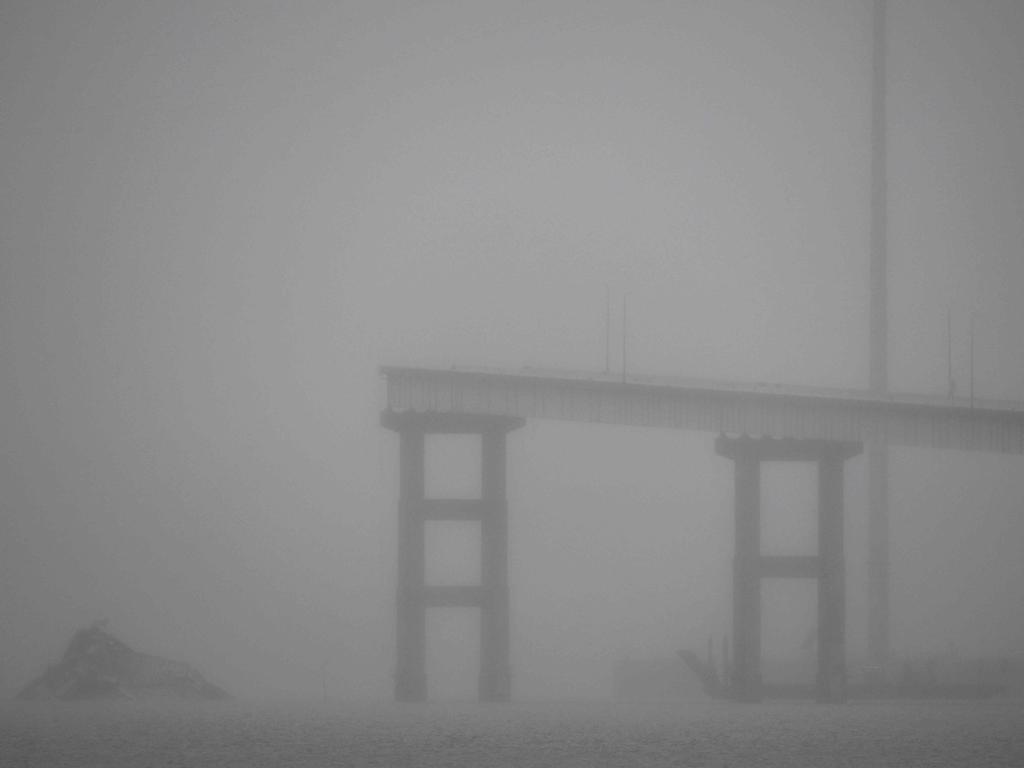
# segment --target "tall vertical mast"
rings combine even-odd
[[[886,0],[874,0],[873,13],[873,60],[871,108],[871,185],[870,244],[871,250],[870,273],[870,389],[877,394],[885,393],[888,387],[887,352],[887,160],[886,133],[886,35],[885,28]]]
[[[888,391],[887,300],[887,163],[886,128],[886,0],[873,0],[873,52],[871,100],[870,274],[870,321],[869,384],[874,395],[883,396]],[[890,577],[888,485],[889,464],[888,448],[884,441],[874,440],[867,445],[868,500],[868,659],[876,682],[884,682],[889,661]]]
[[[611,294],[610,287],[606,285],[605,328],[605,374],[610,373],[611,357],[611,315],[612,311],[611,302]]]

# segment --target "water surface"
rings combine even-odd
[[[523,768],[546,766],[772,766],[795,768],[806,766],[997,766],[1024,767],[1024,701],[994,700],[982,702],[861,702],[844,705],[780,702],[747,705],[709,701],[638,704],[615,702],[545,702],[492,705],[433,703],[414,705],[326,702],[217,702],[198,705],[118,704],[0,705],[0,765],[33,768],[84,767],[205,766],[430,766],[512,766]]]

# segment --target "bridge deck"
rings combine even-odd
[[[491,414],[523,418],[538,418],[806,439],[849,441],[885,440],[891,445],[1024,454],[1024,404],[984,402],[921,396],[893,396],[880,398],[865,391],[633,376],[626,379],[610,375],[556,371],[384,366],[380,371],[386,382],[386,409],[393,411]]]

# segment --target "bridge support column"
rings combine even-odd
[[[759,567],[760,549],[760,460],[751,450],[738,452],[735,458],[735,540],[733,602],[733,684],[736,697],[746,701],[758,701],[761,697],[761,591]]]
[[[400,444],[399,474],[400,478],[397,567],[395,699],[399,701],[423,701],[426,697],[426,606],[424,598],[425,564],[425,530],[421,507],[424,498],[425,436],[423,431],[411,429],[399,430]]]
[[[889,596],[890,590],[889,517],[888,495],[889,449],[884,441],[876,440],[867,444],[868,508],[867,537],[868,557],[867,612],[868,636],[868,682],[876,686],[884,686],[889,679],[890,653],[889,643],[890,607]]]
[[[424,701],[427,697],[426,656],[426,609],[430,606],[464,606],[480,608],[480,662],[478,693],[481,701],[508,701],[511,695],[507,501],[506,496],[507,432],[522,425],[523,419],[488,415],[399,412],[385,411],[380,419],[383,426],[398,432],[400,489],[397,557],[395,699],[399,701]],[[481,499],[432,499],[425,496],[425,436],[432,433],[478,434],[481,442]],[[430,520],[478,521],[481,529],[481,582],[479,586],[434,586],[425,584],[425,523]]]
[[[761,601],[760,586],[762,578],[795,577],[818,579],[818,666],[816,680],[816,698],[823,702],[845,701],[847,694],[845,655],[845,572],[843,548],[843,470],[845,460],[860,452],[861,444],[830,441],[719,436],[715,451],[735,462],[735,550],[733,594],[733,649],[732,678],[727,682],[734,697],[746,701],[758,701],[762,698],[761,657]],[[760,469],[764,461],[812,461],[818,464],[819,523],[817,556],[763,556],[760,551]]]
[[[845,616],[846,612],[845,581],[843,499],[843,458],[831,453],[819,459],[819,491],[818,556],[820,567],[818,579],[818,663],[816,682],[816,696],[820,702],[841,702],[847,699],[847,676],[845,656]]]
[[[489,430],[481,435],[482,461],[482,496],[485,503],[485,510],[481,525],[481,578],[483,590],[481,606],[479,696],[480,701],[508,701],[510,697],[510,651],[507,502],[506,497],[506,432],[497,430]]]

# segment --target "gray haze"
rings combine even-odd
[[[377,427],[380,363],[419,362],[604,369],[605,289],[629,300],[629,368],[641,372],[856,387],[867,384],[870,5],[869,0],[685,0],[681,2],[196,2],[5,0],[0,6],[0,661],[5,693],[56,657],[73,630],[105,616],[114,632],[138,648],[190,661],[217,683],[239,694],[319,695],[323,669],[332,695],[389,696],[391,688],[397,462],[395,437]],[[711,435],[533,422],[510,438],[512,649],[516,695],[605,695],[615,658],[668,655],[730,629],[731,465],[711,453]],[[976,311],[975,390],[980,397],[1024,400],[1024,5],[1017,0],[892,0],[890,9],[890,379],[893,390],[946,394],[946,314],[952,310],[953,366],[961,395],[968,389],[968,317]],[[892,453],[893,655],[945,652],[1005,654],[1024,652],[1024,475],[1021,457],[896,450]],[[805,553],[813,547],[811,475],[781,468],[765,480],[765,549]],[[429,616],[431,689],[442,695],[474,695],[476,615],[452,610]],[[813,585],[766,585],[765,654],[791,654],[813,625]],[[847,474],[851,662],[864,652],[864,478],[861,458]],[[479,561],[471,531],[452,524],[429,534],[428,573],[436,581],[473,581]],[[427,483],[435,493],[472,494],[473,445],[439,439]]]

